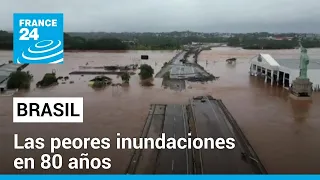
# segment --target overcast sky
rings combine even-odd
[[[255,32],[259,31],[278,32],[303,32],[320,33],[320,0],[0,0],[0,29],[8,30],[12,30],[12,14],[15,12],[60,12],[64,13],[65,32],[75,31],[82,32],[94,31],[115,32],[152,32],[175,31],[182,31],[186,30],[204,32]]]

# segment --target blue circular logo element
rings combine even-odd
[[[21,64],[28,64],[28,63],[32,64],[36,63],[47,64],[55,64],[62,63],[63,61],[63,48],[62,43],[60,40],[56,41],[50,40],[43,40],[39,42],[38,42],[32,46],[29,47],[26,51],[22,52],[21,57],[17,59],[17,62]]]

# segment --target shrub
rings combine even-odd
[[[123,82],[125,83],[129,83],[130,79],[130,74],[127,72],[126,72],[122,74],[121,77]]]
[[[106,86],[108,84],[104,81],[95,81],[92,87],[97,88],[101,88]]]
[[[46,73],[41,81],[40,80],[37,84],[38,87],[46,87],[57,83],[58,79],[56,77],[55,73]]]
[[[94,81],[94,83],[92,85],[93,88],[102,88],[106,86],[107,85],[111,84],[112,80],[112,79],[106,76],[97,76],[93,79],[89,81]]]
[[[144,64],[140,66],[140,74],[139,72],[140,77],[142,80],[147,79],[153,77],[154,71],[153,69],[150,65]]]
[[[20,71],[16,71],[11,73],[7,82],[7,88],[10,89],[17,89],[15,88],[22,89],[28,89],[30,86],[31,81],[33,76],[27,72]]]

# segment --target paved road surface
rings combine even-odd
[[[180,53],[176,54],[175,58],[174,56],[172,60],[168,62],[168,65],[167,65],[162,68],[161,69],[156,75],[156,77],[161,78],[166,74],[166,72],[170,71],[174,65],[179,65],[181,64],[180,60],[184,58],[183,57],[186,52],[178,52]]]
[[[202,69],[201,69],[199,65],[195,64],[184,64],[184,63],[180,61],[183,60],[184,56],[187,52],[183,52],[178,54],[172,60],[156,74],[156,77],[161,78],[168,72],[170,72],[170,78],[173,79],[179,79],[194,78],[209,77],[210,75],[209,73]],[[187,59],[189,62],[190,63],[194,63],[195,61],[194,57],[193,59],[194,54],[191,53]]]
[[[207,98],[206,102],[201,102],[201,100],[193,100],[192,102],[194,110],[195,117],[195,121],[197,129],[198,137],[205,138],[212,137],[213,139],[235,137],[231,131],[231,126],[227,124],[226,119],[224,119],[224,115],[217,105],[215,104],[214,100],[210,101]],[[240,147],[236,142],[236,147],[231,150],[221,150],[217,149],[209,150],[201,150],[203,166],[203,174],[238,174],[245,173],[243,174],[253,173],[251,165],[242,160],[241,151]]]
[[[166,138],[175,138],[176,140],[182,137],[188,138],[189,127],[196,137],[203,138],[211,138],[215,140],[218,138],[234,138],[236,141],[234,149],[230,150],[226,149],[220,150],[214,147],[214,149],[188,150],[156,149],[136,150],[130,162],[127,173],[132,174],[191,174],[195,173],[212,174],[243,174],[266,173],[258,158],[241,132],[234,119],[230,117],[229,113],[224,106],[221,101],[207,98],[192,98],[188,107],[192,107],[187,114],[185,105],[152,105],[141,137],[147,137],[158,138],[162,133],[166,133]]]
[[[181,149],[171,150],[166,149],[164,150],[152,150],[148,149],[140,151],[140,150],[135,151],[128,168],[126,173],[133,174],[187,174],[191,173],[192,169],[192,155],[191,150],[179,150]],[[143,133],[142,137],[151,137],[155,139],[159,137],[161,133],[165,133],[167,138],[171,137],[177,139],[183,137],[187,138],[188,128],[188,124],[186,119],[183,114],[185,111],[183,105],[152,105],[149,116],[146,123]]]
[[[177,150],[169,150],[161,150],[157,162],[157,167],[156,174],[189,174],[191,166],[191,155],[186,148],[186,150],[175,149]],[[187,139],[188,127],[187,120],[185,119],[185,115],[183,115],[184,110],[182,105],[167,105],[166,110],[165,120],[164,122],[163,133],[165,133],[167,138],[172,137],[176,139],[176,140],[182,137]]]

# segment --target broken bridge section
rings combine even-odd
[[[199,54],[202,50],[201,47],[197,47],[199,48],[192,48],[187,51],[181,51],[174,56],[168,63],[167,61],[158,73],[157,73],[155,77],[158,78],[181,80],[200,81],[211,81],[216,79],[216,77],[211,74],[204,69],[203,67],[198,64],[197,63],[197,59]]]
[[[151,149],[135,150],[127,169],[127,174],[266,174],[267,172],[234,119],[221,100],[215,99],[210,96],[197,97],[190,99],[188,103],[183,105],[179,104],[172,105],[162,104],[154,104],[150,106],[149,114],[146,121],[145,126],[140,137],[145,138],[151,137],[155,139],[160,137],[163,132],[167,138],[174,138],[177,140],[180,138],[190,139],[201,138],[211,138],[215,139],[220,138],[235,138],[235,148],[231,150],[227,149],[220,150],[218,149],[173,149]]]

